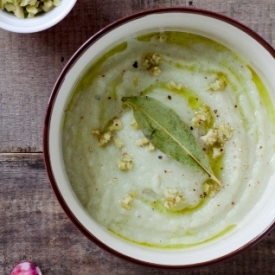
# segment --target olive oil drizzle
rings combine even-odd
[[[230,68],[230,64],[223,63],[220,65],[224,66],[225,70],[208,70],[204,68],[200,69],[194,65],[175,63],[169,63],[182,71],[199,71],[208,74],[213,74],[219,77],[224,77],[227,84],[235,94],[237,111],[242,119],[242,122],[245,127],[249,127],[250,119],[246,117],[245,113],[240,104],[242,93],[250,92],[246,89],[241,90],[240,86],[245,86],[245,80],[234,71],[231,71],[231,77],[226,73],[226,69]],[[66,111],[72,110],[78,98],[83,90],[92,85],[96,78],[103,73],[104,65],[105,61],[116,54],[122,52],[127,49],[128,43],[124,41],[106,53],[93,64],[88,69],[78,81],[73,89]],[[171,44],[175,44],[187,48],[191,47],[196,43],[204,43],[209,46],[213,47],[218,51],[229,50],[224,46],[219,44],[207,38],[194,34],[174,32],[164,32],[168,37],[166,43]],[[167,88],[167,83],[163,82],[149,86],[141,92],[141,96],[149,94],[158,88],[165,90],[170,93],[178,94],[184,98],[190,108],[194,111],[204,105],[198,94],[190,89],[183,87],[180,90]],[[129,239],[119,234],[112,229],[107,229],[113,234],[122,239],[142,246],[165,249],[177,249],[193,247],[207,243],[223,236],[234,229],[237,225],[231,224],[216,234],[202,241],[194,243],[171,245],[165,245],[137,242]],[[274,107],[267,90],[264,84],[254,70],[249,66],[247,66],[252,75],[252,79],[256,86],[259,92],[259,96],[262,103],[266,109],[273,126],[275,125],[275,118]],[[156,202],[141,200],[152,207],[160,213],[164,215],[191,215],[207,204],[210,198],[203,198],[194,206],[188,206],[179,211],[167,210],[160,201]],[[224,163],[224,158],[222,157],[216,160],[210,157],[211,166],[215,174],[220,178]],[[123,81],[119,77],[111,87],[113,100],[120,100],[117,96],[117,87]],[[151,33],[135,38],[140,42],[151,42],[152,36],[158,33]],[[250,100],[250,108],[254,108],[253,102]],[[235,78],[239,84],[237,86],[233,78]],[[190,234],[187,231],[186,235]]]
[[[173,244],[167,245],[159,243],[160,244],[150,244],[152,243],[141,242],[135,241],[123,236],[112,229],[108,228],[110,229],[107,230],[115,236],[123,240],[133,244],[138,245],[142,247],[148,247],[152,248],[169,250],[180,249],[185,249],[195,247],[201,245],[203,245],[215,240],[224,236],[236,228],[236,224],[231,224],[226,227],[222,230],[209,238],[206,239],[198,242],[191,243],[187,243]],[[195,234],[195,232],[186,231],[186,233],[182,235],[185,236],[191,236]]]

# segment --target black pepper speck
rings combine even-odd
[[[133,64],[134,69],[135,68],[138,68],[138,62],[136,60]]]

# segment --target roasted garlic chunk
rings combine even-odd
[[[164,196],[163,200],[164,204],[163,204],[165,208],[169,209],[173,209],[178,206],[181,205],[184,199],[183,195],[181,191],[173,188],[166,188],[164,192]]]
[[[159,65],[161,64],[162,60],[162,58],[157,53],[153,53],[149,52],[150,53],[145,54],[144,58],[143,56],[142,66],[147,70],[154,76],[156,76],[160,74],[161,72]]]
[[[173,90],[180,91],[182,87],[182,85],[180,84],[175,83],[174,81],[170,81],[167,85],[167,87],[169,90]]]
[[[98,130],[92,130],[92,134],[98,139],[98,145],[101,147],[105,146],[107,144],[111,141],[112,137],[112,132],[110,131],[104,132],[102,133]]]
[[[191,125],[195,128],[203,128],[208,124],[211,122],[212,116],[211,110],[209,106],[205,105],[199,109],[195,114],[191,121]]]
[[[216,78],[215,82],[214,82],[211,84],[210,85],[207,89],[209,91],[214,91],[212,92],[220,91],[224,90],[226,86],[226,82],[224,77],[221,77],[217,79]]]
[[[136,190],[132,190],[124,196],[121,201],[121,206],[127,210],[130,210],[132,208],[132,204],[134,200],[138,195],[138,191]]]
[[[133,157],[126,153],[123,153],[122,158],[118,159],[117,161],[117,165],[119,169],[123,171],[127,171],[133,169],[134,166],[133,161]]]

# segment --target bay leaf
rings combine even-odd
[[[140,127],[143,133],[150,141],[154,146],[164,153],[170,156],[181,163],[199,171],[208,174],[212,180],[223,186],[221,182],[214,174],[210,165],[208,157],[201,147],[184,121],[182,121],[178,114],[173,110],[161,102],[153,98],[146,96],[135,96],[131,97],[123,97],[122,101],[127,105],[133,109],[133,113],[136,121]]]

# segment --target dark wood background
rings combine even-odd
[[[275,0],[269,0],[196,0],[192,1],[164,0],[78,0],[73,10],[62,22],[48,30],[32,34],[18,34],[0,30],[0,275],[9,275],[14,266],[21,261],[28,260],[35,261],[41,268],[43,275],[86,275],[121,274],[126,275],[209,274],[275,274],[275,230],[266,236],[259,244],[229,260],[215,265],[194,270],[182,271],[166,271],[136,265],[122,260],[104,251],[92,243],[79,232],[66,216],[59,205],[51,188],[44,168],[42,146],[42,132],[44,115],[51,90],[58,75],[65,64],[74,52],[92,35],[103,27],[115,20],[132,13],[149,8],[169,6],[192,6],[218,12],[237,19],[257,32],[275,47]]]

